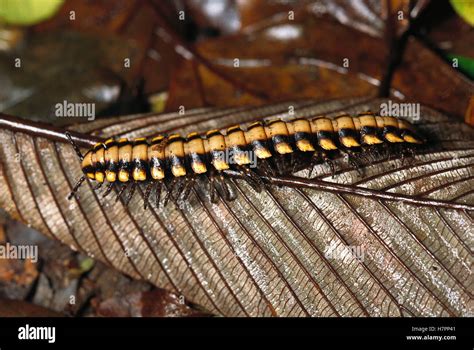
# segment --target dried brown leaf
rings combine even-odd
[[[74,182],[80,175],[79,163],[70,145],[57,141],[64,138],[59,131],[50,131],[41,137],[29,135],[22,124],[11,125],[3,121],[0,125],[9,126],[0,130],[0,206],[9,213],[48,235],[89,254],[136,278],[146,279],[156,285],[174,292],[216,314],[240,316],[250,315],[313,316],[464,316],[473,315],[471,266],[474,229],[472,211],[447,209],[434,206],[423,206],[326,191],[272,186],[261,194],[255,193],[245,183],[237,182],[241,194],[236,201],[211,204],[206,194],[197,189],[183,206],[143,210],[142,203],[143,192],[138,190],[129,207],[100,197],[87,185],[80,190],[80,200],[69,202],[66,198]],[[421,127],[428,135],[436,135],[444,150],[418,155],[415,163],[403,164],[398,160],[379,162],[367,167],[363,179],[350,169],[343,168],[334,180],[323,166],[317,167],[318,176],[326,181],[414,196],[463,203],[474,208],[474,145],[472,129],[431,110],[422,107]],[[289,103],[254,108],[189,110],[184,117],[173,114],[130,116],[79,125],[75,130],[101,137],[116,136],[132,137],[153,135],[161,132],[203,130],[251,120],[270,115],[287,115]],[[306,116],[343,110],[350,112],[379,108],[382,101],[336,101],[319,104],[310,101],[293,103],[297,115]],[[358,247],[365,255],[360,259],[350,254],[343,257],[329,253],[343,251],[348,247]]]

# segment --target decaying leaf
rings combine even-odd
[[[388,13],[393,17],[393,25],[398,26],[398,32],[404,31],[408,26],[409,17],[416,17],[428,4],[429,0],[412,1],[412,9],[409,0],[395,0],[387,1],[367,0],[355,1],[299,0],[275,1],[271,0],[255,1],[222,1],[221,6],[214,6],[212,1],[203,4],[198,0],[186,0],[186,4],[193,17],[203,27],[214,27],[225,33],[245,32],[259,27],[275,18],[298,17],[304,10],[319,17],[331,17],[343,24],[370,35],[380,37],[384,35],[385,28]]]
[[[193,46],[195,51],[193,59],[189,50],[184,50],[183,59],[174,69],[171,78],[167,111],[176,111],[179,107],[230,106],[256,104],[305,98],[319,99],[376,96],[385,82],[390,55],[396,55],[394,48],[387,44],[387,40],[359,31],[325,17],[319,17],[307,11],[298,13],[293,20],[288,20],[287,16],[273,16],[241,33],[205,40]],[[464,115],[474,88],[474,84],[414,37],[410,36],[393,75],[387,95],[399,99],[418,102],[462,119]]]
[[[0,93],[0,109],[6,113],[22,116],[26,116],[30,119],[54,122],[57,125],[64,124],[68,118],[59,118],[56,106],[64,101],[87,103],[94,103],[94,107],[97,114],[118,100],[121,90],[122,79],[118,73],[123,62],[117,62],[117,57],[129,57],[133,60],[137,56],[132,45],[114,37],[94,37],[80,33],[67,32],[29,37],[28,46],[19,48],[13,53],[0,56],[0,82],[2,86]],[[11,69],[16,57],[20,57],[18,69]],[[65,74],[68,78],[64,79]]]
[[[61,317],[62,315],[58,313],[48,309],[30,303],[25,301],[15,300],[0,299],[0,317]]]
[[[60,129],[50,127],[39,130],[33,125],[6,118],[0,119],[0,205],[12,216],[59,240],[111,265],[133,277],[144,279],[175,293],[215,314],[238,316],[409,316],[472,316],[472,253],[474,230],[474,141],[472,129],[427,108],[421,108],[420,128],[432,140],[436,139],[439,150],[417,155],[414,162],[402,163],[399,158],[375,163],[365,168],[364,176],[342,165],[334,180],[324,166],[316,166],[315,175],[326,184],[344,184],[353,189],[370,189],[393,195],[400,194],[416,200],[422,198],[464,204],[463,210],[427,205],[423,206],[379,198],[331,191],[271,186],[260,195],[238,180],[239,196],[234,202],[219,201],[214,205],[202,190],[196,188],[188,201],[178,207],[171,204],[164,208],[144,210],[142,204],[143,192],[138,189],[128,208],[94,192],[91,184],[81,187],[79,200],[68,201],[66,197],[80,173],[80,165],[74,152]],[[185,116],[174,114],[128,116],[82,124],[70,129],[83,133],[83,145],[108,136],[136,137],[174,131],[185,134],[193,130],[201,131],[269,116],[287,116],[289,105],[293,106],[297,116],[379,109],[384,100],[359,100],[321,102],[303,101],[250,108],[202,109],[187,112]]]
[[[122,297],[117,297],[108,299],[100,303],[97,312],[99,316],[114,317],[198,317],[209,316],[204,313],[196,311],[185,304],[184,297],[180,297],[160,289],[153,290],[155,291],[138,292],[132,293]]]

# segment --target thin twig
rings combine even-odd
[[[33,136],[46,138],[50,140],[68,143],[70,143],[66,135],[66,130],[62,128],[56,127],[45,123],[26,120],[2,113],[0,113],[0,129],[7,129],[12,131],[25,133]],[[81,147],[88,148],[99,142],[105,141],[102,138],[77,132],[70,131],[69,133],[76,144]]]
[[[441,208],[463,210],[474,210],[474,205],[445,201],[400,194],[391,192],[380,191],[371,189],[348,185],[333,183],[321,180],[308,179],[290,176],[291,177],[264,177],[263,180],[276,185],[281,185],[291,187],[302,187],[315,189],[337,193],[344,193],[367,197],[373,199],[378,199],[401,202],[411,204],[415,204],[421,206],[436,207]]]

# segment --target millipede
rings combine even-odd
[[[81,161],[82,176],[74,186],[68,198],[73,199],[84,180],[96,181],[95,191],[107,183],[103,196],[107,196],[114,186],[118,187],[116,201],[129,189],[124,203],[129,203],[137,186],[144,185],[144,208],[146,209],[151,195],[154,190],[156,206],[160,205],[161,193],[165,192],[163,203],[167,205],[169,198],[185,200],[194,186],[204,180],[207,184],[212,203],[216,201],[218,192],[228,201],[236,198],[230,176],[242,178],[259,193],[265,185],[261,176],[290,174],[306,168],[310,168],[319,163],[327,163],[334,177],[335,170],[333,160],[343,156],[351,167],[360,170],[364,160],[390,157],[393,153],[405,156],[413,155],[418,147],[426,143],[411,123],[404,119],[365,112],[354,116],[344,114],[333,117],[321,116],[288,120],[280,119],[267,119],[251,122],[245,125],[235,125],[223,130],[214,129],[203,133],[191,132],[185,137],[179,134],[159,135],[149,141],[145,138],[127,139],[109,139],[102,143],[98,143],[83,155],[68,133],[66,135]]]

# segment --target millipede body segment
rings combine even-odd
[[[194,132],[184,137],[178,134],[156,136],[149,143],[144,137],[131,140],[123,138],[117,140],[111,139],[97,144],[83,156],[74,144],[76,151],[83,161],[81,165],[84,176],[78,181],[71,194],[71,198],[86,178],[97,182],[99,188],[104,183],[108,183],[105,195],[110,192],[114,184],[123,184],[117,200],[127,187],[131,186],[127,203],[133,195],[136,185],[143,183],[147,184],[145,195],[145,208],[152,188],[156,187],[156,200],[158,204],[162,187],[166,187],[168,194],[165,201],[172,196],[173,190],[185,198],[199,178],[205,178],[210,185],[211,199],[215,198],[216,190],[222,192],[227,199],[233,199],[232,186],[227,179],[227,174],[236,172],[258,191],[262,185],[260,177],[267,174],[287,174],[326,161],[334,172],[332,159],[342,154],[346,154],[350,164],[357,168],[362,157],[394,153],[411,153],[416,146],[425,143],[412,125],[406,120],[388,116],[381,116],[366,112],[356,116],[342,115],[332,118],[322,116],[289,120],[268,120],[252,122],[244,126],[239,125],[231,126],[224,131],[212,130],[202,134]]]

